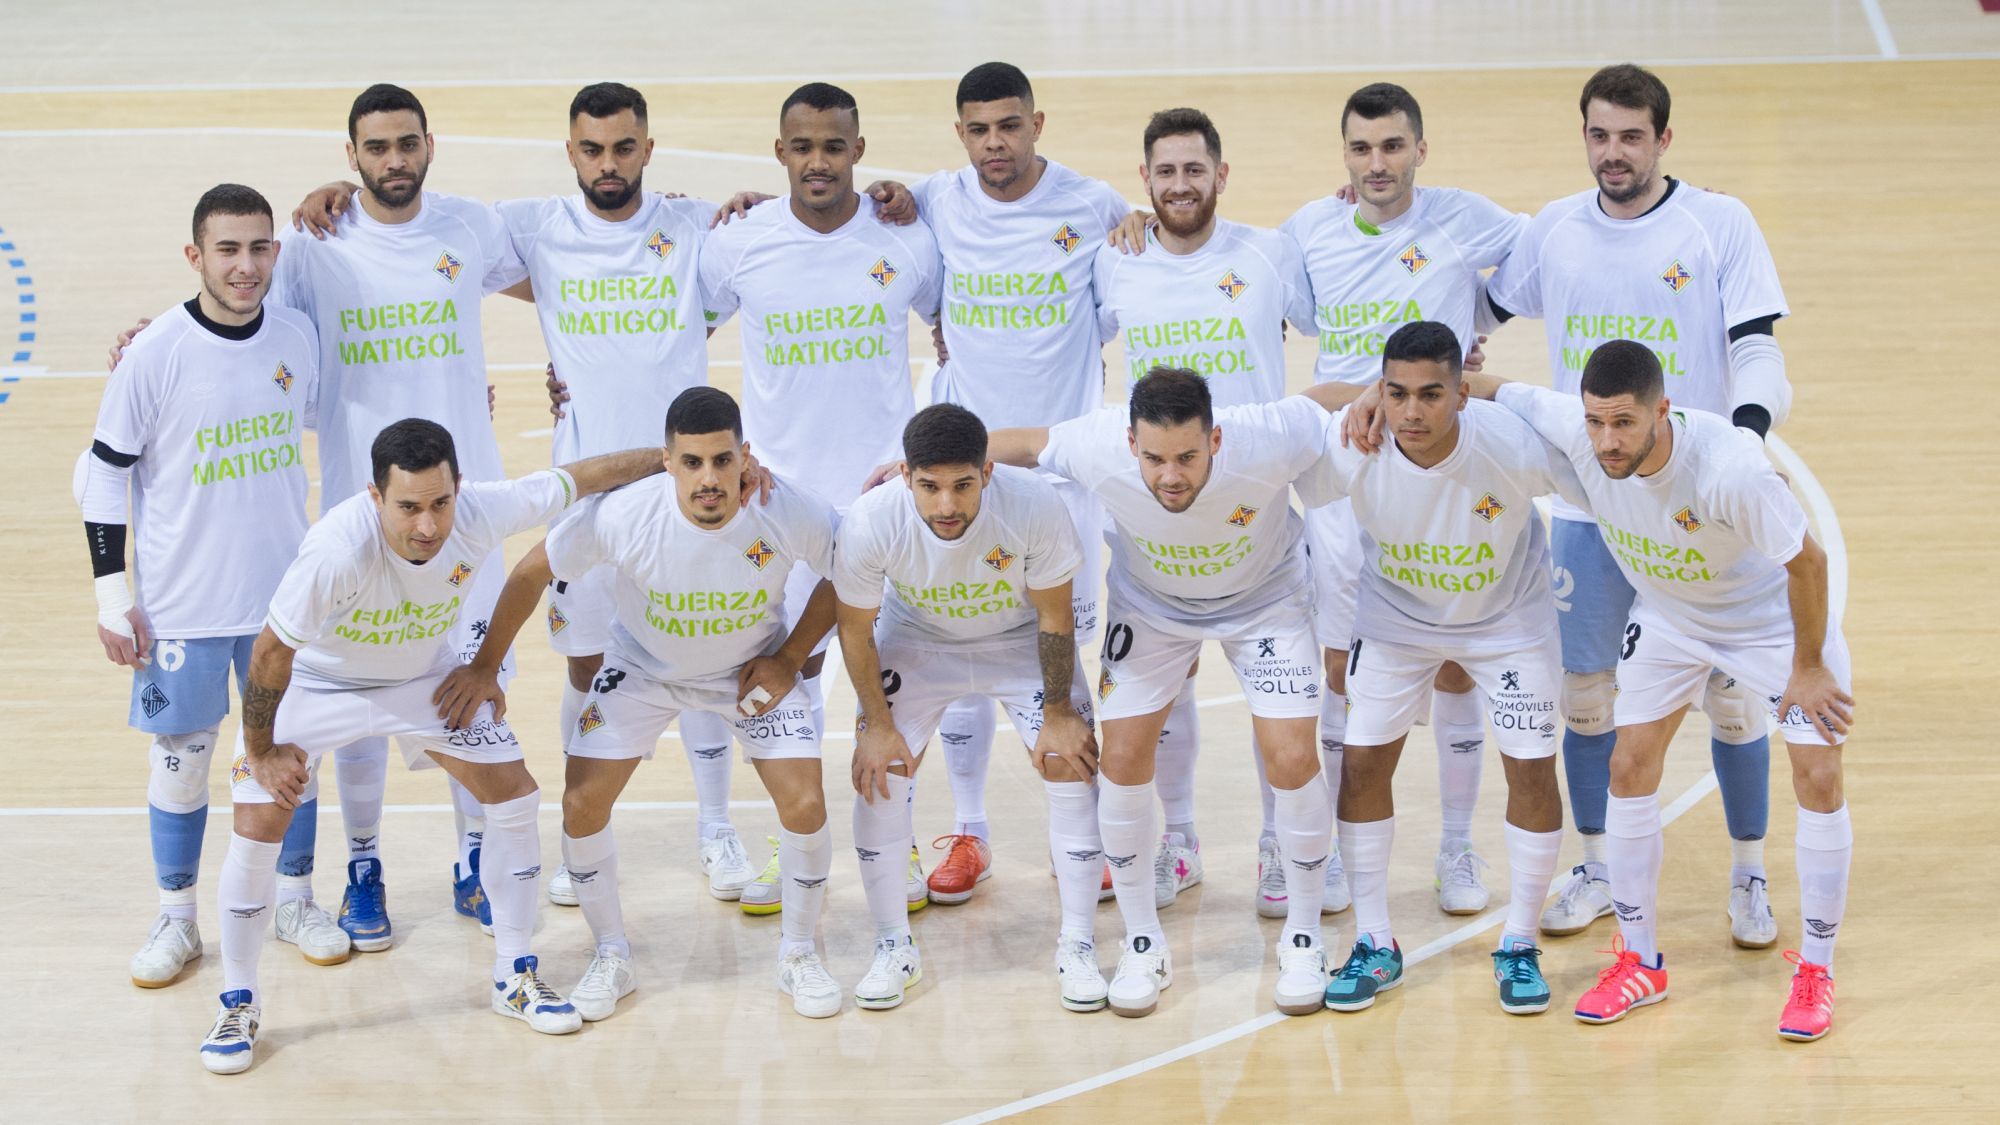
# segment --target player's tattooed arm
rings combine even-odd
[[[885,799],[891,796],[886,778],[894,765],[902,764],[905,776],[915,763],[906,743],[894,725],[888,694],[892,683],[899,686],[901,672],[884,673],[873,632],[877,610],[835,602],[842,654],[859,703],[860,717],[851,770],[855,791],[871,804],[878,796]]]
[[[432,699],[449,730],[468,727],[481,707],[491,702],[496,720],[506,716],[506,699],[498,677],[506,653],[540,604],[543,591],[554,579],[544,542],[533,547],[510,574],[488,620],[488,628],[473,659],[447,673]]]
[[[310,778],[305,755],[296,745],[273,743],[275,718],[291,679],[294,651],[267,624],[255,642],[243,692],[241,730],[245,748],[245,764],[253,777],[281,809],[296,809],[301,801]]]
[[[1072,584],[1066,582],[1044,590],[1029,589],[1028,595],[1038,617],[1037,653],[1044,684],[1042,695],[1042,725],[1031,756],[1031,765],[1049,781],[1091,780],[1097,772],[1097,747],[1090,722],[1078,711],[1072,699],[1076,663]]]
[[[339,216],[345,211],[360,185],[342,181],[336,181],[314,189],[305,196],[291,216],[293,229],[311,233],[316,239],[323,239],[335,230]]]

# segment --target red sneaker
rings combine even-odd
[[[1834,984],[1827,966],[1806,962],[1798,952],[1789,950],[1784,953],[1785,959],[1797,966],[1791,985],[1790,994],[1781,1016],[1778,1034],[1784,1039],[1796,1041],[1814,1041],[1830,1032],[1834,1003]]]
[[[1098,900],[1101,903],[1115,898],[1115,892],[1112,880],[1111,868],[1108,862],[1104,866]]]
[[[1612,949],[1606,950],[1617,959],[1612,966],[1600,972],[1598,982],[1579,999],[1574,1014],[1579,1021],[1594,1023],[1609,1023],[1621,1019],[1633,1008],[1660,1002],[1667,998],[1667,977],[1662,964],[1660,968],[1646,967],[1636,952],[1625,948],[1622,937],[1614,936]]]
[[[990,876],[993,858],[990,846],[976,836],[955,834],[938,837],[932,842],[935,849],[949,849],[944,860],[934,868],[928,879],[929,898],[933,902],[952,905],[964,903],[971,898],[976,884]]]

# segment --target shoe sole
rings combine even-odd
[[[354,949],[361,948],[358,946],[354,946],[334,957],[317,957],[300,949],[300,954],[304,960],[317,966],[328,967],[343,964],[349,960]],[[381,948],[387,948],[386,944]]]
[[[858,993],[853,997],[857,1007],[868,1010],[887,1010],[900,1006],[910,990],[924,979],[920,965],[905,981],[902,993],[891,997],[869,997],[865,998]]]
[[[1400,976],[1381,985],[1363,1001],[1346,1001],[1338,1002],[1328,999],[1323,1000],[1324,1006],[1330,1010],[1342,1012],[1352,1012],[1364,1010],[1372,1006],[1382,994],[1399,988],[1405,979]]]
[[[1336,904],[1324,902],[1321,908],[1322,916],[1337,914],[1350,910],[1352,904],[1351,899]],[[1284,916],[1282,914],[1273,916]]]
[[[1094,1000],[1077,1000],[1065,995],[1060,998],[1061,1006],[1068,1011],[1080,1013],[1090,1013],[1105,1009],[1108,1005],[1108,997],[1101,997]]]
[[[1774,931],[1770,937],[1760,941],[1746,938],[1738,934],[1735,929],[1735,919],[1731,918],[1731,934],[1732,942],[1739,948],[1755,950],[1769,949],[1776,944],[1778,935]]]
[[[615,1014],[617,1004],[636,990],[636,986],[618,995],[604,1011],[601,1015],[593,1015],[586,1012],[584,1006],[578,1003],[573,996],[568,998],[571,1005],[577,1012],[580,1018],[586,1023],[598,1022]]]
[[[252,1063],[251,1052],[243,1052],[240,1056],[243,1062],[237,1064],[238,1055],[234,1054],[214,1057],[226,1060],[221,1066],[210,1062],[210,1055],[204,1051],[202,1061],[206,1071],[214,1074],[225,1075],[241,1073],[249,1069]]]
[[[976,877],[972,887],[960,892],[941,892],[933,886],[928,886],[927,896],[930,901],[948,905],[959,905],[969,900],[977,890],[978,884],[987,880],[992,875],[992,868],[989,866]]]
[[[841,1006],[837,1001],[831,1010],[823,1012],[812,1012],[799,1009],[797,998],[788,993],[786,995],[792,999],[795,1013],[805,1018],[814,1019],[824,1019],[836,1017],[840,1014]]]
[[[723,901],[740,901],[745,887],[717,887],[711,883],[709,887],[709,892],[713,898]]]
[[[1277,1010],[1283,1014],[1290,1016],[1301,1016],[1310,1015],[1319,1011],[1325,1007],[1323,992],[1310,999],[1297,1001],[1288,1004],[1282,1001],[1274,1001]]]
[[[391,936],[385,936],[378,938],[357,939],[350,935],[351,950],[366,953],[383,952],[392,948],[393,940]],[[344,962],[347,958],[344,954],[338,961],[315,961],[316,964],[336,964]],[[490,928],[484,932],[491,934]],[[308,956],[307,960],[314,960]]]
[[[1573,1013],[1578,1021],[1596,1025],[1615,1023],[1624,1018],[1636,1009],[1664,1001],[1668,996],[1668,992],[1664,989],[1659,992],[1636,1001],[1616,1014],[1607,1017],[1586,1014],[1580,1011]]]
[[[1442,913],[1451,916],[1467,916],[1480,914],[1486,910],[1490,902],[1490,897],[1488,902],[1475,907],[1457,908],[1447,907],[1440,903],[1439,908]]]
[[[764,904],[745,902],[739,902],[740,909],[745,913],[756,916],[764,916],[779,913],[782,909],[782,901]]]
[[[1781,1027],[1777,1032],[1780,1038],[1790,1042],[1813,1042],[1823,1037],[1831,1031],[1830,1027],[1815,1034]]]
[[[155,980],[147,980],[134,976],[130,978],[135,986],[144,989],[157,989],[169,986],[177,982],[203,955],[198,950],[185,960],[181,966],[173,975],[163,979]]]
[[[1511,1005],[1504,1001],[1500,1003],[1501,1009],[1509,1015],[1528,1015],[1544,1013],[1551,1006],[1551,999],[1544,999],[1539,1004]]]
[[[1107,1005],[1112,1012],[1118,1016],[1130,1018],[1139,1018],[1147,1016],[1155,1012],[1158,1005],[1158,999],[1142,1008],[1132,1007],[1124,1007],[1111,1002],[1107,999]]]
[[[908,913],[915,913],[922,910],[929,905],[930,900],[928,894],[924,898],[908,900],[906,909]]]

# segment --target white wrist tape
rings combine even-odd
[[[107,630],[130,639],[134,638],[133,628],[127,616],[136,604],[123,571],[98,577],[93,581],[98,608],[98,624]]]

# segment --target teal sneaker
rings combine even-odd
[[[1394,942],[1387,948],[1372,947],[1365,938],[1356,941],[1347,961],[1327,986],[1325,992],[1325,1007],[1338,1011],[1357,1011],[1370,1007],[1379,993],[1399,987],[1403,980],[1403,958],[1399,944]]]
[[[1500,1005],[1506,1013],[1519,1015],[1542,1013],[1550,1006],[1551,991],[1539,967],[1540,949],[1531,944],[1516,943],[1513,948],[1493,951],[1494,975],[1498,984]]]

